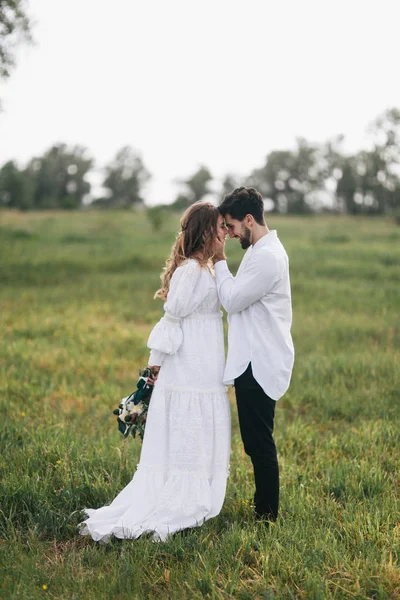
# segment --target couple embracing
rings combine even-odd
[[[136,538],[145,533],[152,533],[154,541],[163,541],[175,532],[200,525],[220,512],[224,501],[229,470],[231,431],[230,408],[226,384],[234,384],[241,434],[245,451],[252,460],[255,484],[254,505],[256,518],[266,522],[277,520],[279,504],[279,469],[273,433],[276,401],[288,390],[294,359],[294,350],[290,331],[292,316],[288,257],[275,231],[269,231],[265,223],[263,197],[253,188],[241,187],[226,196],[218,208],[207,202],[198,202],[187,210],[181,220],[181,228],[161,277],[162,285],[155,296],[163,298],[165,314],[151,332],[148,342],[150,350],[149,364],[154,374],[154,388],[149,408],[140,459],[132,480],[116,497],[110,505],[95,509],[84,509],[88,517],[80,526],[80,533],[106,543],[110,537]],[[235,277],[229,271],[224,250],[226,234],[237,239],[246,252]],[[221,304],[228,314],[228,351],[226,365]]]

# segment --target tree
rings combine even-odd
[[[222,187],[220,195],[221,202],[223,200],[226,195],[230,193],[239,186],[238,180],[236,176],[230,173],[228,173],[224,178],[222,182]]]
[[[374,121],[369,130],[372,140],[371,149],[363,150],[350,157],[343,157],[341,166],[342,176],[338,183],[337,190],[338,197],[343,199],[350,214],[368,213],[373,214],[383,214],[395,210],[400,207],[400,111],[396,109],[388,109]]]
[[[261,168],[253,171],[248,179],[248,185],[252,185],[258,189],[263,196],[272,200],[274,204],[274,210],[281,212],[305,213],[312,211],[307,201],[308,194],[321,188],[323,184],[321,168],[319,164],[321,158],[319,146],[312,145],[300,137],[297,141],[297,149],[293,151],[289,150],[273,151],[267,156],[265,165]]]
[[[15,66],[15,47],[19,41],[24,40],[29,42],[32,41],[31,34],[31,23],[27,15],[25,5],[25,0],[0,0],[0,77],[7,78],[10,74],[11,69]]]
[[[273,203],[273,212],[280,212],[283,207],[279,207],[279,197],[274,184],[276,179],[273,172],[275,172],[277,176],[280,170],[279,166],[281,162],[285,162],[284,154],[275,150],[267,156],[264,166],[253,170],[246,180],[245,185],[256,188],[264,198],[269,198]],[[267,169],[268,162],[269,164]]]
[[[368,154],[363,156],[364,163],[366,168],[366,175],[369,176],[369,183],[371,187],[378,212],[383,213],[392,210],[400,208],[400,110],[396,108],[392,108],[383,112],[373,123],[369,130],[373,141],[373,148]]]
[[[187,188],[187,193],[179,195],[181,197],[186,196],[188,200],[188,205],[192,204],[195,202],[199,201],[206,195],[210,192],[208,187],[208,183],[212,180],[212,176],[210,172],[206,167],[202,165],[192,176],[182,182]]]
[[[0,170],[0,206],[4,206],[8,208],[19,208],[24,210],[32,207],[33,201],[33,196],[30,182],[25,173],[18,168],[14,161],[8,161]]]
[[[186,210],[190,205],[191,203],[190,199],[187,195],[183,194],[179,194],[176,198],[174,202],[168,205],[167,206],[169,210],[182,212]]]
[[[357,184],[358,186],[357,177],[356,162],[355,157],[352,156],[348,157],[341,157],[337,164],[337,168],[339,168],[341,172],[337,183],[336,192],[337,203],[343,202],[346,212],[353,215],[361,211],[360,207],[356,200]]]
[[[64,144],[57,144],[52,147],[41,157],[32,159],[25,171],[25,175],[31,183],[33,190],[33,207],[42,209],[57,208],[72,209],[77,208],[81,205],[83,197],[90,192],[90,184],[85,178],[88,172],[93,166],[93,159],[88,157],[86,149],[78,145],[70,149]]]
[[[106,167],[106,176],[103,185],[108,191],[109,195],[109,205],[122,207],[126,208],[138,203],[142,204],[144,201],[141,195],[142,189],[144,185],[150,177],[150,174],[145,167],[139,154],[134,151],[130,146],[126,146],[118,151],[112,163]]]

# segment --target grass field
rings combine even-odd
[[[101,212],[49,213],[18,213],[2,211],[0,215],[0,388],[1,392],[0,591],[1,599],[198,599],[346,598],[373,599],[400,598],[399,548],[400,544],[399,458],[400,390],[400,228],[389,220],[336,217],[304,218],[269,217],[269,227],[277,230],[290,258],[294,319],[292,328],[297,357],[291,387],[277,407],[275,435],[281,467],[281,517],[269,530],[254,521],[250,503],[253,491],[252,466],[241,445],[233,394],[231,474],[222,514],[199,528],[157,544],[147,539],[115,541],[104,547],[77,534],[81,507],[108,504],[133,476],[140,451],[140,440],[122,440],[111,412],[118,400],[135,386],[138,368],[147,363],[147,335],[162,313],[162,302],[151,299],[159,281],[159,273],[173,241],[178,217],[170,216],[160,234],[153,233],[144,213]],[[233,241],[227,243],[228,261],[235,271],[243,252]]]

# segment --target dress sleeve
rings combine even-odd
[[[165,314],[151,332],[147,344],[151,351],[148,363],[153,366],[162,364],[167,354],[175,354],[183,342],[183,332],[181,326],[181,319],[193,313],[206,297],[210,287],[210,281],[206,270],[194,259],[189,259],[187,263],[177,268],[172,276],[166,302],[164,306]]]

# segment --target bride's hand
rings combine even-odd
[[[155,381],[157,380],[160,369],[160,366],[151,366],[147,367],[150,368],[152,372],[153,376],[154,377],[150,377],[147,379],[147,383],[151,385],[154,385]]]
[[[225,251],[225,238],[223,238],[220,234],[216,236],[214,243],[214,253],[213,260],[214,264],[219,261],[224,260],[226,260]]]

